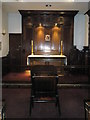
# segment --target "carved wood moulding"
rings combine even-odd
[[[57,23],[61,25],[62,23],[63,25],[63,19],[65,23],[65,20],[67,20],[62,18],[66,17],[73,17],[79,12],[77,10],[73,11],[55,11],[51,10],[53,11],[48,10],[50,11],[40,10],[19,10],[20,14],[24,17],[25,20],[25,18],[29,20],[27,21],[30,21],[31,24],[35,26],[38,26],[39,23],[42,23],[44,25],[42,26],[49,27],[55,25],[53,24],[57,22]]]

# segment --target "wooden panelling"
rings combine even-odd
[[[10,57],[10,62],[11,70],[15,70],[16,69],[12,66],[16,66],[21,65],[21,63],[22,57],[21,59],[22,53],[22,35],[20,34],[9,34],[9,43]],[[18,69],[18,68],[17,67],[17,69]]]
[[[61,36],[61,28],[60,28],[56,26],[57,27],[53,27],[52,30],[52,50],[57,50],[59,55],[60,46]]]
[[[27,18],[23,19],[23,25],[22,23],[23,27],[22,41],[22,60],[21,64],[23,65],[27,65],[27,57],[30,53],[31,55],[31,41],[33,38],[33,33],[34,29],[32,28],[30,23],[28,22],[30,22],[30,18],[25,19]]]
[[[73,44],[73,31],[74,27],[73,25],[74,21],[74,17],[78,11],[42,11],[24,10],[26,11],[22,10],[20,12],[22,15],[23,34],[22,41],[22,52],[23,50],[22,57],[22,65],[26,65],[27,56],[30,54],[31,54],[31,40],[33,40],[34,46],[34,54],[60,54],[60,43],[62,39],[63,41],[63,47],[64,53],[68,58],[69,52]],[[47,40],[45,39],[47,35],[49,36],[49,40]],[[55,28],[55,23],[57,23],[57,25]],[[41,26],[40,24],[41,22]]]
[[[2,63],[1,61],[2,65],[2,68],[1,66],[2,70],[2,76],[3,76],[10,72],[10,62],[9,55],[6,56],[1,58],[0,59],[2,59]]]
[[[35,28],[35,32],[34,36],[35,38],[34,39],[35,47],[35,51],[40,50],[43,50],[44,43],[45,31],[44,27],[40,26]],[[35,52],[35,53],[36,53],[37,52]]]

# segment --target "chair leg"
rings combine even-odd
[[[58,106],[58,110],[60,116],[61,114],[60,105],[59,101],[59,97],[57,95],[56,100],[56,106]]]
[[[33,104],[33,99],[34,98],[30,97],[30,117],[31,115]]]
[[[85,116],[85,120],[87,120],[87,115],[85,105],[85,99],[84,101],[84,108]]]
[[[57,103],[58,105],[57,101],[57,99],[55,104],[57,108]]]

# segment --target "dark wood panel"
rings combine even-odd
[[[22,63],[20,64],[25,65],[27,65],[27,57],[30,53],[31,55],[31,40],[33,40],[33,28],[29,26],[31,25],[26,24],[28,23],[28,20],[27,19],[23,19],[23,33],[22,37],[23,35],[22,40]]]
[[[38,27],[35,28],[34,38],[34,42],[35,46],[36,46],[34,50],[36,51],[34,51],[35,53],[39,50],[43,50],[44,42],[45,32],[45,28],[42,26]]]
[[[63,35],[63,42],[64,46],[63,44],[64,48],[64,51],[63,49],[65,56],[66,54],[67,58],[69,57],[69,53],[71,48],[72,48],[73,44],[73,37],[72,33],[73,35],[73,31],[71,27],[72,26],[64,26]]]
[[[57,27],[49,28],[41,27],[37,27],[35,28],[34,39],[34,45],[35,49],[34,50],[35,54],[39,54],[37,53],[42,54],[42,53],[45,54],[53,54],[53,51],[57,51],[56,55],[57,54],[61,53],[60,52],[59,49],[60,51],[60,47],[61,33],[61,28]],[[47,36],[49,36],[49,39],[46,39]]]
[[[58,10],[60,11],[54,10],[19,10],[20,14],[25,17],[26,15],[26,17],[29,16],[36,16],[36,18],[39,14],[39,16],[42,15],[40,16],[44,15],[48,15],[61,16],[61,15],[64,16],[75,16],[78,12],[78,10],[60,10],[62,11]]]
[[[21,65],[21,61],[22,57],[21,59],[22,44],[22,35],[20,34],[9,34],[9,44],[10,58],[10,66],[12,66],[11,70],[12,68],[12,70],[16,68],[13,68],[13,64],[14,66],[17,65],[15,66],[20,65]]]
[[[9,59],[10,61],[9,56],[8,54],[7,56],[5,56],[1,58],[0,59],[2,59],[2,63],[1,61],[2,65],[2,76],[3,76],[10,72],[10,65],[9,67],[10,63]]]
[[[52,49],[53,50],[57,50],[59,52],[56,54],[60,54],[60,48],[61,34],[61,26],[60,28],[56,26],[57,27],[53,27],[52,30],[52,47],[51,45]]]

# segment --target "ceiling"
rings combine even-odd
[[[18,12],[18,10],[79,10],[80,13],[86,13],[88,10],[88,2],[2,2],[2,6],[3,10],[4,10],[11,13],[12,12]]]

